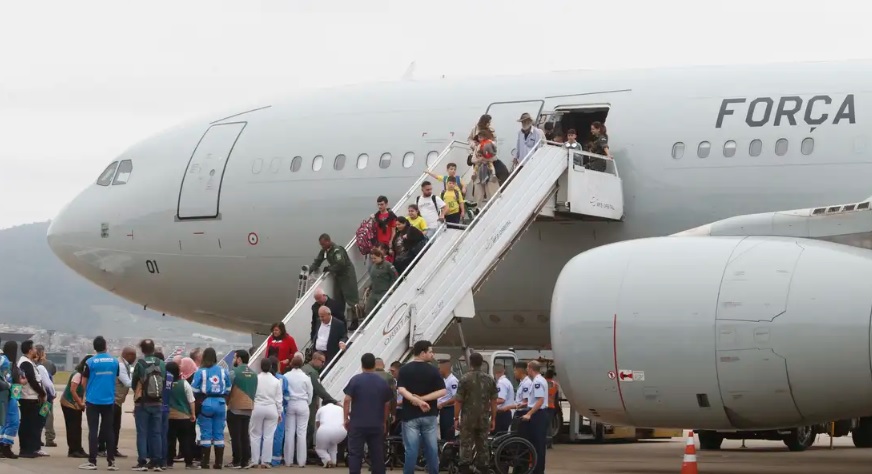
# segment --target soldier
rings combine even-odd
[[[385,431],[390,434],[390,429],[392,422],[396,415],[397,398],[396,393],[397,393],[396,380],[394,376],[385,370],[385,364],[382,358],[375,358],[375,373],[383,378],[391,389],[393,398],[391,403],[389,421]]]
[[[322,249],[318,254],[308,272],[318,271],[326,258],[328,265],[326,270],[333,274],[335,289],[338,294],[338,298],[351,308],[352,314],[350,329],[355,330],[359,322],[359,299],[356,272],[345,249],[331,241],[330,236],[325,233],[318,238]]]
[[[546,447],[546,441],[549,424],[549,419],[547,415],[548,383],[540,373],[540,364],[536,361],[530,361],[527,366],[528,378],[532,380],[529,390],[526,394],[528,412],[521,417],[522,423],[526,425],[523,436],[534,446],[537,456],[537,461],[533,474],[544,474]]]
[[[476,472],[481,473],[487,473],[489,463],[487,441],[488,433],[494,429],[496,419],[497,389],[494,379],[489,375],[481,371],[483,357],[477,353],[472,353],[469,358],[471,370],[461,378],[455,398],[455,428],[460,429],[460,473],[466,473],[471,472],[470,467],[474,461]]]
[[[370,292],[366,302],[365,317],[371,312],[392,286],[398,278],[398,272],[391,263],[385,260],[385,256],[381,249],[376,248],[371,251],[370,257],[372,261],[372,265],[369,270],[370,280]]]
[[[307,446],[314,446],[315,424],[315,418],[319,407],[323,404],[335,404],[339,402],[330,395],[323,386],[320,381],[320,372],[326,363],[326,358],[325,354],[319,351],[312,352],[312,357],[308,364],[304,365],[302,369],[311,379],[314,391],[312,401],[309,408],[310,412],[309,422],[307,432]]]

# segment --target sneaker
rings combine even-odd
[[[148,469],[148,467],[144,464],[138,464],[131,469],[134,471],[147,471]]]
[[[45,447],[56,447],[58,446],[54,441],[50,441],[45,444]]]
[[[160,467],[162,466],[153,466],[153,471],[156,472],[160,472],[164,470],[165,468]]]
[[[89,463],[85,463],[78,466],[78,469],[83,470],[97,470],[97,466],[95,464],[88,462]]]
[[[107,452],[105,451],[98,451],[97,457],[105,457],[107,456]]]
[[[106,468],[110,471],[118,471],[118,468],[114,462],[108,464],[108,468]]]
[[[189,465],[186,465],[185,468],[187,470],[199,470],[200,468],[200,466],[198,465],[193,464]]]
[[[49,457],[50,455],[44,451],[42,450],[40,450],[36,452],[36,455],[42,457]]]
[[[128,456],[117,451],[116,451],[114,455],[115,458],[127,458]]]

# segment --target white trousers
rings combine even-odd
[[[278,414],[275,405],[255,405],[252,412],[249,429],[251,454],[251,463],[256,464],[271,464],[272,458],[273,443],[275,431],[278,423]]]
[[[306,450],[306,439],[309,417],[309,404],[304,400],[291,400],[288,404],[285,419],[285,436],[284,457],[286,466],[292,466],[295,453],[297,464],[302,467],[305,467],[307,459]]]
[[[347,434],[343,425],[322,425],[317,430],[315,436],[315,448],[316,452],[324,464],[331,462],[335,465],[337,461],[338,444],[344,440]]]

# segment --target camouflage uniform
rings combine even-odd
[[[461,378],[455,399],[462,404],[460,431],[460,468],[466,471],[473,462],[473,456],[475,452],[475,467],[479,473],[487,473],[489,464],[489,453],[487,443],[487,439],[490,428],[492,403],[497,399],[498,394],[495,380],[489,375],[478,370],[472,370]]]
[[[345,249],[334,243],[326,251],[322,249],[316,257],[311,267],[310,272],[320,268],[326,258],[328,264],[327,269],[334,277],[335,290],[338,292],[337,298],[343,301],[348,305],[353,307],[359,303],[359,298],[357,280],[355,269]]]

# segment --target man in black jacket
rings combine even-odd
[[[313,348],[325,354],[327,364],[344,348],[347,340],[347,333],[345,324],[337,318],[333,317],[330,308],[326,306],[322,306],[319,310],[319,316],[321,324],[317,328],[312,335]]]
[[[340,320],[344,323],[346,322],[344,314],[345,307],[344,303],[330,297],[324,292],[322,288],[319,287],[314,290],[314,297],[315,301],[312,306],[312,321],[310,338],[314,340],[317,335],[318,328],[320,324],[319,310],[323,305],[329,308],[333,317]]]
[[[22,343],[21,347],[22,355],[18,362],[19,367],[27,382],[23,388],[21,398],[19,402],[21,421],[19,430],[20,444],[20,451],[19,456],[23,458],[36,458],[41,448],[41,434],[43,427],[43,420],[39,413],[41,404],[46,401],[46,393],[42,385],[41,378],[34,362],[36,351],[32,340],[27,340]]]

